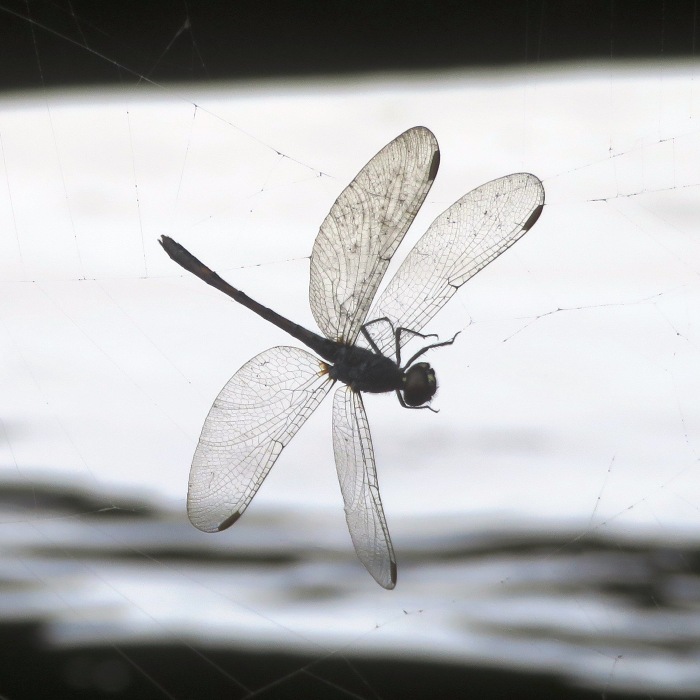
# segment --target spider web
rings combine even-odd
[[[257,86],[169,88],[155,84],[151,70],[104,97],[53,93],[5,98],[0,133],[6,190],[1,212],[2,288],[0,330],[7,371],[2,408],[5,509],[0,534],[6,554],[3,580],[17,585],[16,609],[31,610],[42,622],[42,638],[64,654],[61,674],[78,691],[128,692],[138,678],[157,697],[185,697],[170,671],[181,664],[234,697],[254,697],[308,686],[331,697],[391,697],[390,691],[359,662],[367,655],[472,664],[482,661],[557,671],[601,697],[642,686],[652,694],[689,691],[697,681],[697,624],[698,424],[698,247],[696,225],[700,140],[694,67],[656,63],[642,74],[634,66],[505,72],[497,77],[466,73],[344,85]],[[470,188],[505,173],[529,169],[544,180],[546,209],[532,233],[467,285],[427,330],[445,337],[464,330],[454,348],[430,354],[441,382],[438,417],[400,410],[389,396],[367,401],[387,517],[396,544],[400,582],[392,595],[376,589],[352,555],[333,474],[329,414],[320,410],[292,443],[232,536],[202,536],[183,519],[187,472],[202,420],[224,381],[253,354],[287,339],[173,268],[155,243],[162,232],[175,237],[252,296],[312,328],[306,295],[308,253],[331,201],[373,152],[407,127],[423,122],[434,130],[442,148],[442,171],[397,260],[435,216]],[[298,652],[257,677],[223,652],[230,649]],[[154,640],[168,643],[163,662],[138,647]],[[172,38],[197,41],[185,24]]]

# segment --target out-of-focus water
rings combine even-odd
[[[105,506],[105,496],[66,486],[62,493],[43,483],[3,484],[0,517],[0,627],[32,622],[37,647],[78,656],[81,649],[105,648],[120,667],[131,645],[144,643],[207,654],[217,650],[300,653],[318,661],[333,656],[499,668],[560,677],[560,686],[605,693],[626,692],[657,697],[696,696],[700,683],[700,542],[588,531],[585,523],[542,521],[478,524],[465,518],[390,519],[399,561],[399,582],[394,593],[381,592],[355,558],[349,539],[331,537],[339,513],[252,511],[226,535],[210,536],[195,531],[181,513],[161,511],[147,504],[124,500]],[[285,521],[294,519],[293,535],[285,532]]]

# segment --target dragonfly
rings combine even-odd
[[[359,561],[383,588],[394,589],[397,578],[396,559],[380,496],[373,446],[362,394],[395,392],[402,407],[427,409],[438,388],[434,368],[421,359],[429,350],[452,344],[456,337],[440,342],[420,332],[464,283],[489,264],[533,227],[544,207],[544,189],[540,179],[529,173],[514,173],[489,182],[467,193],[437,217],[412,249],[378,298],[374,299],[390,261],[422,205],[437,175],[440,158],[438,142],[430,130],[419,125],[402,133],[372,157],[336,200],[315,238],[310,260],[309,302],[322,335],[302,327],[237,290],[170,237],[162,236],[159,242],[174,262],[300,341],[317,354],[292,346],[271,347],[246,362],[223,387],[206,417],[192,463],[188,486],[187,509],[191,524],[205,532],[223,531],[235,523],[247,508],[282,451],[336,383],[332,412],[332,443],[348,529]],[[403,362],[402,349],[412,339],[428,343]]]

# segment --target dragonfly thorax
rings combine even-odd
[[[404,374],[400,367],[390,358],[359,346],[339,344],[333,355],[332,361],[335,363],[329,369],[329,376],[346,384],[356,391],[374,393],[383,393],[402,389],[404,382]]]
[[[411,366],[405,371],[403,382],[403,393],[405,403],[409,406],[416,407],[421,406],[429,401],[433,397],[437,390],[437,383],[435,373],[428,362],[420,362]]]

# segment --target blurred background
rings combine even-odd
[[[700,696],[700,359],[699,114],[697,1],[280,3],[4,2],[0,6],[0,646],[0,695],[4,698],[374,698],[454,696],[603,698]],[[272,345],[297,343],[173,265],[156,242],[169,234],[250,296],[315,330],[308,303],[309,254],[319,226],[336,197],[372,155],[401,132],[421,123],[437,134],[442,156],[439,176],[396,258],[397,264],[435,217],[468,190],[509,172],[530,171],[543,179],[547,197],[543,217],[526,237],[466,285],[426,330],[446,338],[462,330],[455,345],[429,353],[440,383],[434,413],[403,410],[392,395],[367,398],[382,497],[398,560],[398,585],[391,593],[378,587],[355,558],[344,518],[331,447],[330,400],[322,405],[284,452],[243,519],[225,533],[206,535],[190,526],[185,511],[188,470],[204,418],[221,387],[245,361]]]

